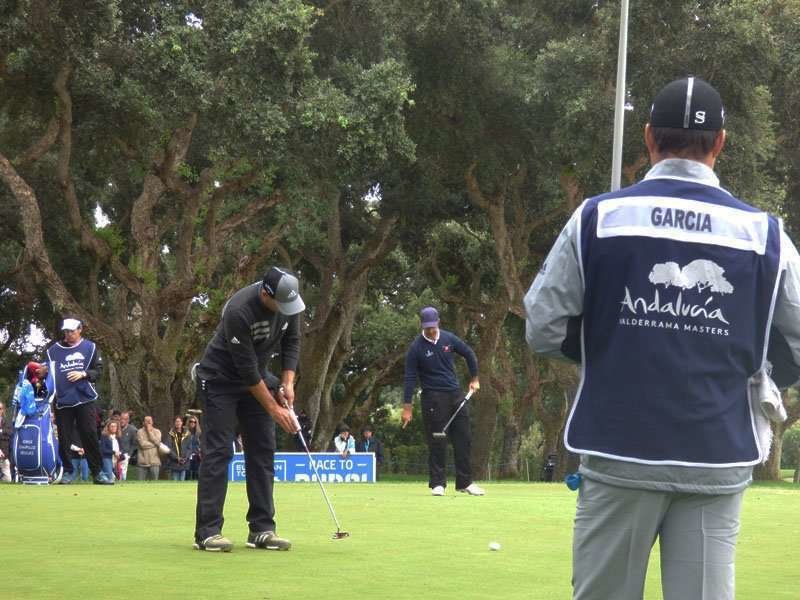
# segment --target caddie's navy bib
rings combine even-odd
[[[67,378],[68,373],[74,371],[86,371],[91,363],[97,348],[94,343],[86,339],[82,339],[77,345],[70,347],[57,343],[50,347],[47,351],[50,372],[53,376],[55,384],[56,406],[60,408],[74,406],[95,400],[98,396],[96,389],[88,379],[81,379],[75,382],[70,382]]]
[[[639,463],[721,467],[756,464],[760,458],[747,391],[747,379],[763,365],[779,278],[781,225],[778,220],[736,199],[722,189],[692,181],[654,178],[624,189],[585,201],[579,222],[580,262],[585,286],[582,351],[582,381],[567,424],[565,440],[569,450]]]

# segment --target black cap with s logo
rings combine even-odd
[[[701,79],[691,76],[676,80],[666,85],[657,95],[652,105],[650,115],[650,127],[717,131],[722,129],[724,125],[724,109],[720,94],[709,84]]]

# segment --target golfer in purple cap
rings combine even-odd
[[[455,353],[466,359],[471,378],[468,385],[469,391],[473,393],[480,389],[477,359],[472,349],[454,334],[439,327],[439,314],[435,307],[425,307],[420,312],[421,332],[412,343],[406,355],[405,370],[404,405],[402,419],[404,428],[412,420],[412,398],[419,379],[422,390],[421,403],[424,429],[429,451],[429,485],[432,496],[444,496],[446,485],[446,444],[448,438],[453,446],[456,471],[456,490],[467,494],[480,496],[486,492],[473,482],[470,461],[471,436],[467,406],[462,404],[464,396],[454,368]],[[451,417],[446,437],[441,434]]]

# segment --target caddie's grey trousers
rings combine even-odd
[[[573,600],[642,600],[650,550],[658,537],[660,545],[663,600],[733,600],[735,583],[735,547],[739,529],[739,517],[743,492],[727,495],[688,494],[623,488],[584,478],[579,491],[573,538]]]

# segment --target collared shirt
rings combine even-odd
[[[432,339],[427,336],[423,330],[421,334],[424,338],[430,342],[435,345],[438,341],[440,339],[441,333],[440,329],[437,329],[436,337]]]

